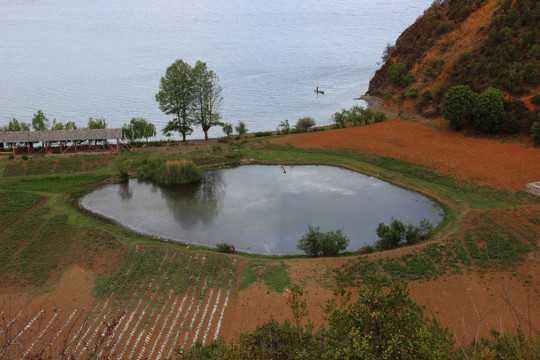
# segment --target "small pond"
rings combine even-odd
[[[308,224],[319,227],[322,232],[341,229],[350,239],[349,251],[353,251],[365,245],[373,245],[377,239],[376,229],[380,221],[388,224],[393,216],[403,222],[418,225],[424,217],[436,226],[444,217],[443,210],[432,201],[421,194],[398,187],[372,177],[341,168],[326,166],[267,166],[253,165],[207,172],[203,181],[197,184],[174,186],[162,186],[133,179],[124,184],[109,185],[94,191],[81,199],[80,204],[90,211],[111,219],[137,232],[169,240],[212,247],[219,243],[229,243],[234,245],[237,251],[268,255],[300,254],[296,243],[308,231]]]

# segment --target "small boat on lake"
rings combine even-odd
[[[319,90],[318,86],[314,91],[315,93],[320,94],[324,94],[324,91],[323,90]]]

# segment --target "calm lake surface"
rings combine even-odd
[[[352,99],[365,93],[387,43],[391,43],[431,4],[433,0],[334,0],[330,1],[310,0],[199,0],[195,1],[175,0],[0,0],[0,126],[5,125],[12,116],[29,124],[34,113],[40,108],[50,120],[54,118],[61,122],[74,121],[79,127],[86,126],[89,117],[106,117],[108,127],[119,127],[134,117],[141,116],[154,123],[159,132],[170,119],[160,112],[154,97],[159,88],[159,81],[170,64],[180,58],[192,64],[201,59],[219,75],[224,97],[221,113],[225,122],[234,123],[244,121],[250,131],[274,130],[286,118],[293,125],[299,117],[313,116],[318,125],[328,124],[333,113],[356,104],[365,105]],[[210,130],[210,136],[223,136],[220,127]],[[317,95],[312,91],[316,86],[326,91],[325,95]],[[190,138],[203,138],[202,131],[197,129]]]
[[[372,177],[340,168],[325,166],[303,166],[285,167],[286,174],[277,166],[265,166],[255,165],[207,172],[205,180],[198,185],[178,186],[161,186],[132,179],[127,183],[106,186],[91,193],[81,199],[80,203],[84,208],[109,218],[137,232],[170,240],[212,247],[219,243],[232,243],[239,251],[269,255],[297,254],[302,253],[296,248],[298,240],[308,231],[307,225],[318,226],[324,232],[342,229],[350,240],[349,250],[354,251],[364,245],[373,244],[378,238],[375,232],[379,222],[389,223],[392,216],[407,224],[412,223],[418,225],[424,217],[437,226],[443,219],[443,210],[427,198],[417,193],[400,188]]]

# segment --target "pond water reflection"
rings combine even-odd
[[[379,222],[389,223],[392,216],[406,223],[418,224],[424,217],[437,226],[444,217],[442,209],[422,195],[352,171],[328,166],[301,166],[285,167],[285,174],[279,166],[256,166],[209,171],[201,183],[178,186],[162,186],[133,179],[124,184],[109,185],[99,189],[81,199],[80,203],[84,208],[113,220],[137,232],[170,240],[212,247],[219,243],[231,243],[240,251],[267,255],[294,254],[302,253],[296,248],[298,240],[306,233],[308,224],[320,227],[321,231],[342,229],[351,241],[348,250],[356,250],[364,245],[372,244],[378,239],[375,231]]]

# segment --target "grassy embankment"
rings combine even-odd
[[[202,145],[188,149],[173,146],[137,150],[124,154],[134,171],[150,154],[172,159],[190,158],[205,169],[238,165],[243,158],[251,162],[285,164],[326,164],[345,167],[421,192],[433,198],[446,209],[446,218],[431,238],[433,242],[415,247],[405,255],[377,257],[375,261],[368,255],[355,256],[335,274],[339,284],[354,285],[365,271],[378,271],[390,276],[409,280],[428,279],[442,275],[467,271],[485,271],[491,267],[511,267],[524,260],[527,253],[537,249],[539,199],[523,192],[514,193],[477,185],[439,174],[425,167],[388,157],[345,151],[301,149],[268,145],[263,139],[252,138],[211,147]],[[96,256],[122,256],[130,244],[136,243],[157,246],[186,248],[182,245],[160,242],[131,232],[115,224],[88,213],[77,206],[77,198],[105,182],[115,181],[116,173],[114,163],[119,155],[99,155],[64,158],[37,158],[26,161],[16,160],[0,160],[0,167],[3,171],[0,181],[0,212],[1,216],[0,243],[3,275],[1,286],[40,286],[54,274],[75,263],[101,270],[95,264]],[[279,290],[288,284],[284,259],[267,259],[257,256],[247,256],[248,262],[244,269],[241,286],[245,287],[258,278],[265,278],[270,287]],[[209,251],[191,245],[188,251]]]

